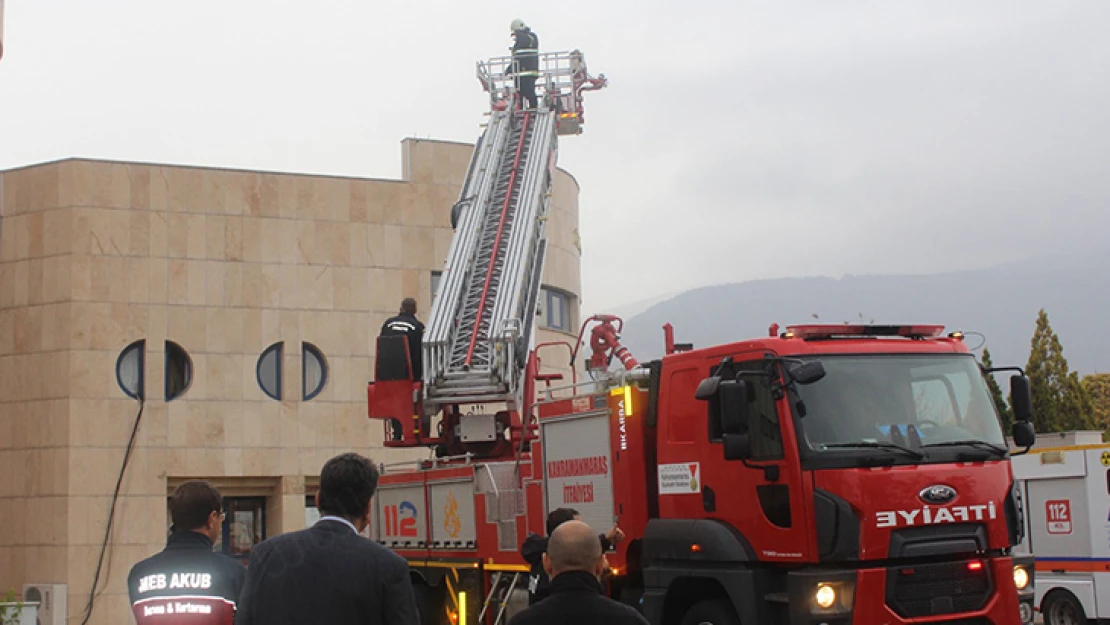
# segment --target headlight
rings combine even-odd
[[[827,584],[819,584],[815,594],[815,601],[819,608],[826,609],[830,608],[836,603],[836,592],[834,588]]]
[[[1015,585],[1018,590],[1023,590],[1028,586],[1030,581],[1028,571],[1022,566],[1015,566],[1013,570],[1013,577]]]

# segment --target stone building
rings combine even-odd
[[[125,581],[130,565],[162,548],[167,530],[166,496],[185,478],[208,478],[225,493],[227,518],[219,549],[242,559],[264,537],[301,528],[313,521],[312,495],[320,465],[334,454],[354,449],[384,463],[411,458],[414,453],[381,448],[383,425],[366,418],[366,382],[371,378],[376,331],[405,296],[414,296],[426,321],[435,282],[452,238],[449,216],[467,167],[471,145],[406,139],[402,180],[379,180],[70,159],[0,172],[0,594],[27,583],[66,584],[69,619],[82,616],[105,538],[109,509],[133,426],[140,419],[133,451],[122,484],[91,624],[129,622]],[[577,182],[562,170],[556,176],[538,341],[571,340],[577,328],[579,277]],[[565,364],[565,356],[553,350],[544,365]]]

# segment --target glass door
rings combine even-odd
[[[223,501],[225,517],[223,524],[221,537],[214,549],[247,564],[251,548],[265,539],[266,516],[266,497],[225,497]]]

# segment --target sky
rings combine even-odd
[[[871,1],[613,0],[585,3],[434,0],[403,2],[248,0],[7,0],[0,74],[0,169],[71,156],[384,178],[401,177],[400,142],[408,136],[475,141],[488,103],[474,75],[476,60],[507,53],[509,21],[520,16],[534,28],[545,51],[581,49],[593,74],[606,73],[610,87],[587,95],[585,133],[560,142],[560,164],[579,180],[584,312],[604,312],[702,285],[790,276],[933,272],[984,267],[1035,256],[1105,249],[1110,211],[1110,3],[1100,0]]]

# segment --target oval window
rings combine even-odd
[[[144,383],[144,366],[145,340],[139,340],[130,344],[121,351],[116,363],[116,370],[117,382],[123,392],[131,398],[143,399]]]
[[[176,343],[171,341],[165,341],[165,401],[169,402],[183,395],[190,387],[193,376],[193,364],[186,350]]]
[[[321,351],[315,346],[309,343],[302,343],[303,387],[303,398],[306,402],[317,396],[323,389],[326,383],[328,371],[326,361]]]
[[[259,386],[265,394],[273,399],[281,401],[282,393],[282,375],[281,377],[283,342],[271,344],[260,356],[256,366],[256,375]]]

